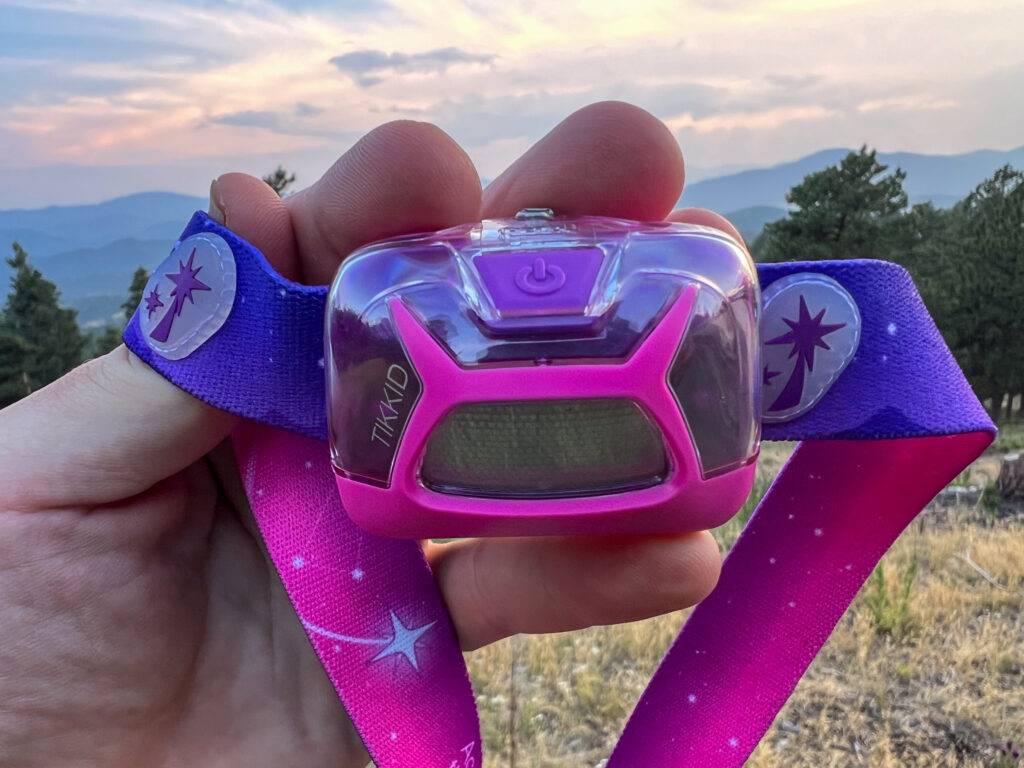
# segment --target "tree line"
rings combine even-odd
[[[768,224],[750,248],[756,260],[765,262],[868,258],[890,260],[908,269],[945,340],[974,387],[995,418],[1010,419],[1015,396],[1024,404],[1024,173],[1005,165],[950,209],[939,208],[929,203],[910,206],[903,185],[905,173],[877,162],[876,153],[865,148],[847,155],[839,164],[808,175],[786,195],[792,210],[784,219]],[[6,260],[14,270],[6,302],[0,312],[0,408],[49,383],[87,358],[107,351],[118,344],[123,322],[89,337],[78,328],[75,311],[61,307],[57,287],[32,266],[24,249],[15,242],[14,255]],[[141,299],[148,275],[141,266],[132,278],[123,308],[125,323]],[[263,179],[281,195],[295,179],[281,167]]]
[[[756,260],[767,262],[867,258],[881,259],[901,264],[911,273],[924,301],[950,349],[993,417],[1011,419],[1015,397],[1024,404],[1024,173],[1005,165],[951,208],[945,209],[926,203],[910,206],[902,185],[906,174],[899,168],[890,173],[873,152],[864,148],[845,157],[840,164],[809,175],[789,192],[787,199],[793,209],[786,218],[767,225],[751,247]]]
[[[55,380],[86,360],[109,352],[120,344],[124,327],[141,301],[150,274],[143,266],[137,269],[131,279],[126,300],[121,306],[122,315],[97,333],[84,332],[77,324],[77,311],[60,306],[60,295],[55,284],[45,278],[29,261],[29,256],[19,243],[14,242],[12,257],[5,259],[13,271],[5,304],[0,309],[0,409]],[[272,172],[262,178],[278,195],[284,195],[296,180],[296,175],[279,166]]]

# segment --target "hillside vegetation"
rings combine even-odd
[[[971,504],[931,505],[901,536],[864,587],[748,762],[750,768],[814,768],[864,765],[873,768],[1011,768],[1019,763],[1001,752],[1007,741],[1024,741],[1024,509],[1000,508],[988,495]],[[608,757],[625,721],[688,613],[683,612],[636,623],[549,636],[518,636],[468,656],[482,720],[486,768],[592,768]],[[998,448],[975,463],[957,482],[990,487],[999,466]],[[788,453],[787,446],[765,445],[761,493]],[[742,516],[715,532],[725,551],[741,528]],[[1024,438],[1024,430],[1016,429],[1011,437]]]

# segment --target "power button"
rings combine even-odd
[[[525,293],[538,296],[553,293],[563,287],[566,281],[566,273],[562,268],[554,264],[550,264],[542,255],[534,258],[532,266],[523,266],[515,274],[515,285]]]
[[[584,247],[544,250],[491,252],[475,257],[474,264],[495,306],[502,318],[529,316],[564,315],[581,314],[585,312],[604,257],[601,249]]]

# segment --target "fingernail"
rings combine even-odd
[[[211,182],[209,196],[209,207],[208,214],[210,218],[222,225],[226,224],[226,218],[221,204],[218,190],[217,179],[215,179]]]

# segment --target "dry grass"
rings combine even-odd
[[[930,508],[901,537],[880,565],[880,574],[869,580],[751,759],[752,768],[825,768],[830,766],[1010,768],[1019,762],[1000,757],[998,746],[1008,740],[1024,741],[1024,521],[1020,516],[1000,517],[987,501],[970,507]],[[468,662],[479,701],[486,754],[485,767],[541,768],[599,766],[609,754],[635,702],[686,616],[682,613],[629,625],[595,628],[581,633],[514,638],[469,656]],[[999,460],[988,455],[961,479],[984,485],[996,475]],[[788,449],[770,446],[762,462],[764,472],[775,473]],[[741,526],[736,522],[717,532],[724,546],[731,544]],[[964,553],[1005,590],[992,585],[962,557]],[[907,601],[901,601],[901,591],[909,586]]]

